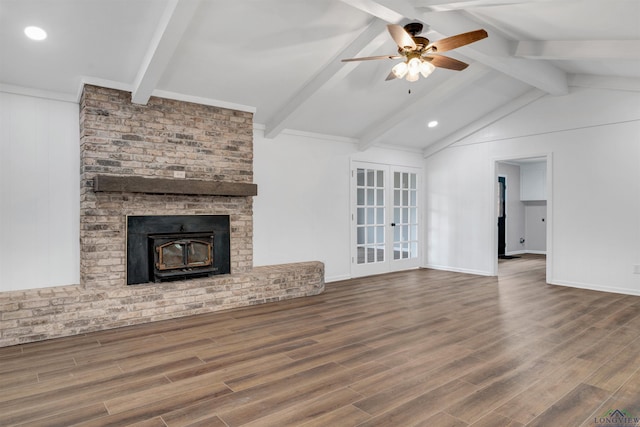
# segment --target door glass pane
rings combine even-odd
[[[417,207],[418,199],[417,176],[415,173],[403,172],[394,172],[394,220],[393,245],[394,250],[393,259],[396,260],[415,258],[419,257],[418,250],[419,244],[418,217]]]
[[[385,261],[385,183],[385,170],[363,168],[357,170],[356,188],[357,196],[357,248],[357,264],[364,264]]]
[[[373,227],[367,227],[367,239],[366,243],[369,244],[374,244],[375,242],[375,228]]]
[[[371,208],[366,208],[367,214],[367,224],[375,224],[375,209]]]

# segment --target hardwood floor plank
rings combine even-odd
[[[351,405],[347,405],[335,410],[322,414],[318,414],[311,420],[299,425],[302,427],[320,427],[344,425],[345,426],[354,426],[359,425],[366,420],[371,419],[370,415],[366,414],[357,408]]]
[[[0,425],[7,426],[26,423],[76,408],[81,408],[97,402],[102,402],[108,398],[150,389],[161,384],[165,384],[169,381],[163,377],[151,377],[138,380],[132,380],[119,377],[116,381],[102,382],[98,386],[72,387],[72,391],[66,389],[60,394],[54,393],[43,395],[36,395],[35,398],[17,399],[8,402],[8,406],[0,410]]]
[[[134,393],[128,393],[126,396],[114,397],[103,402],[111,415],[148,405],[158,401],[163,401],[167,399],[176,399],[180,396],[191,393],[196,389],[203,384],[207,384],[203,389],[203,393],[211,392],[217,395],[221,395],[231,391],[225,384],[221,383],[210,382],[207,376],[196,378],[192,378],[176,382],[161,385]]]
[[[479,360],[472,357],[464,357],[439,367],[430,367],[425,374],[417,375],[416,369],[408,369],[400,368],[385,372],[379,376],[379,380],[374,382],[370,378],[350,386],[355,390],[367,397],[353,404],[358,408],[374,416],[378,415],[418,396],[443,385],[475,367]]]
[[[526,427],[546,427],[556,425],[578,426],[587,419],[591,418],[591,414],[595,412],[605,399],[609,398],[609,393],[602,389],[586,384],[580,384],[544,412],[529,423]]]
[[[609,391],[613,393],[623,384],[627,381],[629,377],[635,373],[640,365],[640,339],[636,339],[622,351],[612,357],[583,382]]]
[[[640,412],[640,297],[547,285],[544,255],[524,255],[517,259],[500,260],[498,278],[423,269],[329,283],[321,295],[105,331],[0,349],[0,423],[3,427],[47,425],[164,427],[297,426],[450,426],[499,427],[593,425],[593,417],[615,408]]]
[[[283,410],[266,416],[261,417],[253,421],[242,425],[248,427],[272,426],[285,427],[296,427],[306,422],[311,420],[318,414],[333,412],[344,407],[349,407],[351,403],[362,397],[357,393],[347,388],[343,388],[326,394],[310,400],[306,400]]]
[[[633,330],[623,327],[621,327],[606,335],[600,340],[595,343],[578,354],[578,358],[587,360],[603,362],[607,361],[621,351],[640,336],[640,331]]]
[[[187,425],[186,427],[229,427],[217,416],[212,416],[193,423]]]
[[[130,424],[126,427],[166,427],[166,425],[163,420],[159,417],[155,417],[150,419],[131,424]]]
[[[526,424],[542,413],[557,401],[580,384],[592,372],[598,367],[600,363],[575,358],[567,365],[562,365],[546,376],[533,383],[522,392],[509,400],[501,406],[497,408],[494,412],[510,419]]]
[[[365,345],[358,344],[342,347],[330,352],[307,358],[294,361],[285,365],[281,365],[277,370],[265,369],[246,375],[246,374],[225,380],[226,384],[235,391],[242,390],[277,379],[283,376],[302,371],[325,363],[336,362],[341,358],[359,354],[369,350]]]
[[[464,427],[468,426],[468,424],[446,413],[442,412],[438,412],[432,416],[427,419],[417,423],[412,427],[431,427],[435,426],[442,427]],[[502,424],[501,427],[505,427]]]
[[[514,367],[514,368],[486,386],[480,389],[454,404],[443,408],[446,412],[470,424],[474,423],[491,411],[501,405],[512,397],[526,389],[529,384],[553,372],[557,367],[546,361],[541,360]]]
[[[239,362],[229,366],[222,366],[212,363],[200,365],[172,372],[166,373],[167,378],[175,382],[183,379],[201,376],[207,374],[217,373],[217,375],[211,377],[211,380],[225,382],[238,377],[257,375],[258,373],[266,370],[272,372],[280,372],[280,368],[293,362],[284,354],[268,354],[270,355],[260,356]]]
[[[152,399],[137,395],[133,396],[127,405],[121,399],[104,402],[109,411],[109,415],[78,424],[83,427],[105,427],[109,426],[116,427],[124,426],[157,417],[161,417],[165,414],[183,407],[186,405],[230,395],[233,392],[222,384],[213,384],[201,387],[176,387],[173,393],[163,390],[156,389],[151,391],[158,398]]]
[[[32,420],[22,425],[25,427],[41,427],[64,426],[69,426],[78,424],[84,421],[108,415],[108,411],[103,404],[99,403],[84,407],[61,412],[54,415],[44,417],[38,420]]]
[[[494,412],[491,412],[479,420],[468,426],[472,427],[522,427],[525,425],[514,420],[508,418]]]
[[[470,384],[459,380],[454,380],[439,387],[420,395],[409,401],[377,416],[368,421],[361,424],[362,427],[381,426],[407,426],[414,425],[441,411],[446,405],[460,400],[473,392],[478,388]]]

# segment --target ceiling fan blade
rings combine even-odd
[[[388,24],[387,28],[391,36],[397,45],[402,49],[406,49],[415,50],[417,46],[410,34],[401,26],[396,24]]]
[[[449,69],[459,71],[463,70],[468,67],[468,64],[463,62],[446,56],[438,55],[427,55],[422,57],[436,67]]]
[[[385,79],[385,81],[389,81],[397,78],[393,72],[390,72],[388,76]]]
[[[429,48],[433,48],[432,51],[440,53],[440,52],[444,52],[463,46],[488,37],[487,32],[483,29],[460,34],[439,40],[430,44],[427,48],[429,52]]]
[[[365,57],[355,58],[343,59],[340,61],[345,62],[361,61],[370,60],[391,59],[397,59],[402,58],[402,56],[396,55],[383,55],[379,56],[375,56]]]

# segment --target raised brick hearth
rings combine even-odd
[[[0,293],[0,346],[4,346],[178,317],[321,293],[324,288],[324,267],[320,261],[254,268],[252,240],[253,227],[252,196],[231,195],[142,193],[125,191],[93,191],[95,175],[173,179],[176,171],[185,175],[185,180],[196,180],[224,188],[241,183],[253,183],[253,126],[251,113],[152,97],[146,106],[131,104],[131,93],[92,86],[85,86],[80,108],[81,165],[80,284],[59,287]],[[127,215],[230,215],[231,274],[191,280],[126,286],[126,219]]]

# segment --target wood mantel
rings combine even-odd
[[[96,175],[93,180],[93,190],[96,192],[125,192],[155,194],[209,195],[214,196],[257,196],[257,185],[252,183],[243,183],[197,180],[162,178],[154,178],[129,176]]]

